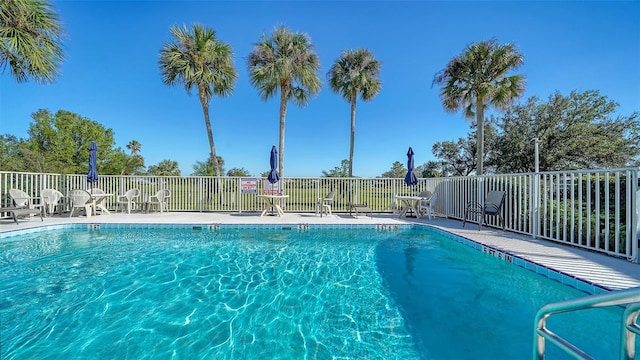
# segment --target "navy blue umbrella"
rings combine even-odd
[[[405,183],[410,186],[416,185],[418,183],[418,179],[415,174],[414,171],[414,153],[411,147],[409,147],[407,154],[408,159],[407,164],[408,171],[405,177]]]
[[[279,176],[276,169],[277,169],[278,160],[276,147],[273,145],[271,150],[270,157],[270,172],[267,178],[270,183],[274,184],[279,181]]]
[[[97,161],[97,145],[93,140],[88,148],[89,152],[89,171],[87,177],[88,183],[92,184],[98,182]]]

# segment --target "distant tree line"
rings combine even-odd
[[[640,114],[635,112],[628,116],[614,116],[618,104],[595,90],[581,92],[572,91],[567,97],[556,91],[545,102],[534,96],[522,103],[509,106],[502,116],[491,116],[484,125],[485,152],[483,158],[486,174],[535,172],[535,139],[539,140],[539,171],[549,171],[640,166]],[[477,127],[474,121],[466,138],[436,142],[431,149],[436,160],[426,162],[414,169],[419,177],[464,176],[475,174],[477,167]],[[382,173],[380,177],[403,178],[406,173],[405,161],[395,161],[389,170]],[[346,159],[341,166],[331,171],[323,171],[324,176],[346,176],[344,169]]]
[[[88,147],[91,141],[95,141],[99,149],[98,172],[102,174],[181,176],[178,161],[167,159],[146,168],[142,150],[142,144],[132,139],[126,146],[130,153],[115,145],[114,130],[106,128],[97,122],[68,111],[60,110],[54,114],[46,110],[40,110],[32,115],[33,122],[28,127],[28,138],[24,139],[9,135],[0,135],[0,170],[7,171],[77,174],[88,173]],[[210,161],[198,161],[193,166],[193,175],[206,176],[213,176],[214,172]],[[230,176],[250,176],[248,170],[241,168],[232,168],[225,175]],[[224,161],[220,156],[218,160],[224,171]]]
[[[165,160],[157,165],[150,166],[148,172],[145,171],[144,160],[140,153],[142,145],[136,140],[130,141],[127,147],[130,151],[129,155],[121,147],[115,147],[114,130],[106,128],[97,122],[68,111],[60,110],[54,114],[46,110],[39,110],[32,115],[33,122],[29,125],[28,132],[29,137],[25,139],[19,138],[12,135],[0,135],[0,169],[7,171],[78,174],[88,172],[88,147],[91,141],[96,141],[100,154],[97,165],[99,173],[106,174],[144,174],[148,173],[179,174],[176,161]]]
[[[572,91],[567,97],[556,91],[545,102],[536,97],[531,97],[522,104],[517,104],[508,108],[502,116],[492,116],[484,125],[486,148],[483,158],[486,166],[486,173],[518,173],[535,171],[535,139],[539,139],[539,163],[540,171],[549,171],[640,166],[640,122],[639,113],[635,112],[628,116],[614,116],[618,104],[593,90],[584,92]],[[420,167],[423,177],[442,176],[466,176],[472,174],[477,167],[476,136],[477,126],[473,122],[471,131],[466,138],[439,142],[433,145],[432,151],[437,160],[428,162]]]

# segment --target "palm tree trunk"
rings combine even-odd
[[[216,153],[214,141],[212,128],[210,120],[209,111],[208,101],[204,96],[202,91],[199,91],[199,95],[205,120],[206,129],[210,147],[210,151],[215,171],[216,177],[216,191],[218,194],[218,199],[221,203],[223,199],[222,196],[222,185],[220,175],[220,171],[219,164]]]
[[[476,175],[483,175],[483,168],[484,146],[484,102],[482,97],[478,95],[476,103],[476,114],[477,136],[477,170]]]
[[[351,97],[351,124],[350,139],[349,162],[349,171],[348,176],[353,178],[353,156],[354,152],[355,132],[355,122],[356,104],[357,94],[354,90]]]
[[[289,90],[289,86],[283,85],[281,88],[281,94],[279,114],[279,157],[278,161],[279,171],[279,176],[284,179],[284,172],[285,132],[285,123],[287,106],[287,102]]]
[[[210,152],[213,163],[216,177],[220,177],[220,170],[218,160],[216,154],[214,141],[208,106],[208,101],[203,97],[205,96],[200,95],[200,99],[204,116],[207,134],[210,147]]]

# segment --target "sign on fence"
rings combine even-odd
[[[268,195],[281,195],[281,191],[279,181],[273,184],[268,181],[268,180],[264,179],[263,182],[263,194]]]
[[[241,193],[244,194],[256,194],[257,192],[257,178],[241,178]]]

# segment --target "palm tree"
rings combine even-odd
[[[52,83],[58,75],[58,69],[64,58],[61,48],[61,42],[63,31],[59,18],[53,6],[44,0],[2,0],[2,6],[0,6],[0,68],[4,69],[8,65],[11,73],[18,83],[25,82],[31,78],[39,83]]]
[[[149,174],[157,176],[180,176],[179,166],[178,162],[170,159],[161,160],[157,165],[153,165],[149,166],[148,170]]]
[[[126,146],[130,151],[130,155],[126,157],[126,160],[122,170],[121,171],[121,175],[126,174],[132,174],[139,173],[144,167],[144,158],[137,153],[141,151],[141,144],[136,140],[131,140]]]
[[[475,114],[477,133],[477,175],[483,175],[484,139],[484,113],[486,105],[492,105],[499,109],[506,109],[513,99],[520,96],[524,92],[525,80],[524,75],[517,75],[507,76],[507,72],[520,66],[524,63],[523,56],[513,44],[500,45],[495,38],[490,40],[470,44],[462,53],[451,60],[446,67],[435,75],[433,83],[441,85],[440,96],[445,110],[455,112],[463,108],[465,112],[465,117],[472,119]]]
[[[196,86],[204,117],[210,148],[210,154],[213,161],[216,176],[220,177],[220,168],[218,164],[209,112],[209,103],[213,95],[224,97],[232,94],[237,74],[232,62],[233,54],[231,46],[217,39],[214,30],[195,24],[191,30],[186,27],[173,26],[170,31],[173,37],[172,41],[163,46],[160,56],[160,66],[163,82],[168,85],[183,84],[189,95],[192,88]]]
[[[136,140],[131,140],[126,146],[130,151],[131,152],[131,156],[135,156],[141,149],[141,144]]]
[[[291,100],[296,105],[305,106],[313,95],[317,94],[321,88],[321,81],[317,74],[320,67],[319,58],[316,53],[308,35],[304,33],[293,33],[287,28],[282,26],[275,29],[269,38],[265,33],[259,42],[255,44],[253,50],[248,57],[248,66],[251,84],[257,88],[263,100],[269,99],[279,91],[280,95],[279,120],[279,176],[284,178],[284,159],[285,125],[287,102]]]
[[[213,160],[209,159],[205,161],[198,161],[192,166],[193,172],[190,176],[213,176],[215,171],[212,166]],[[224,160],[221,156],[217,156],[217,161],[220,167],[221,172],[224,172]]]
[[[348,177],[353,177],[353,162],[355,131],[355,121],[356,101],[359,94],[363,101],[371,101],[379,92],[382,86],[381,82],[378,78],[380,74],[381,63],[375,59],[372,53],[366,49],[344,51],[331,68],[327,75],[331,89],[336,93],[341,94],[344,99],[350,103],[351,107],[351,124]]]

